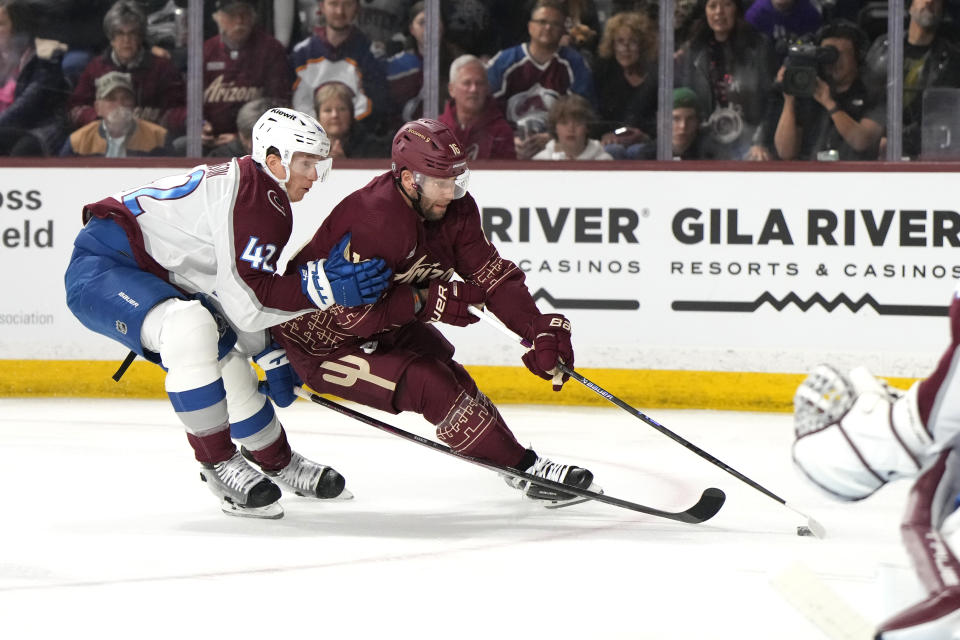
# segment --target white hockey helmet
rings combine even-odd
[[[302,152],[318,156],[324,159],[315,164],[319,182],[323,182],[328,176],[332,161],[329,157],[330,141],[319,122],[313,117],[289,108],[272,108],[263,113],[254,125],[252,135],[252,159],[265,168],[268,151],[272,148],[276,149],[286,172],[285,177],[277,182],[284,188],[290,176],[290,162],[295,152]]]

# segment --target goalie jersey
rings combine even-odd
[[[292,211],[286,193],[249,155],[223,164],[201,165],[184,174],[166,177],[143,187],[124,191],[84,207],[84,224],[92,216],[113,220],[124,229],[139,267],[170,282],[187,294],[204,294],[221,312],[234,329],[244,332],[259,331],[315,309],[301,289],[299,273],[283,276],[277,274],[277,261],[292,232]]]

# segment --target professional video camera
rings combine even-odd
[[[832,46],[819,46],[809,43],[793,44],[788,49],[784,64],[784,72],[782,84],[782,89],[785,94],[801,97],[812,97],[817,84],[817,77],[821,75],[822,66],[836,61],[838,57],[838,50]]]

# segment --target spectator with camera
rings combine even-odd
[[[817,47],[801,46],[792,48],[777,77],[783,92],[783,104],[774,137],[776,151],[782,160],[876,160],[885,121],[885,104],[871,96],[860,76],[859,67],[866,41],[865,34],[855,25],[843,19],[826,24],[817,34]]]
[[[921,153],[923,95],[926,89],[933,87],[960,87],[960,48],[941,31],[944,14],[944,0],[914,0],[908,4],[909,21],[903,47],[903,117],[902,154],[915,159]],[[883,94],[886,90],[886,80],[889,39],[887,35],[882,35],[875,40],[866,55],[863,72],[867,88],[874,94]]]
[[[593,105],[596,101],[592,73],[581,55],[573,48],[560,45],[567,16],[566,3],[561,0],[537,0],[532,9],[528,23],[529,41],[500,51],[490,62],[487,71],[489,83],[494,97],[500,104],[508,121],[517,129],[516,145],[518,159],[528,159],[544,148],[551,137],[546,130],[547,112],[560,96],[571,92],[583,96]]]
[[[704,144],[716,159],[761,161],[771,159],[768,127],[771,89],[774,72],[773,50],[767,39],[744,20],[742,0],[700,0],[696,11],[697,19],[692,26],[689,40],[683,44],[676,56],[675,86],[689,86],[697,95],[708,116]]]
[[[639,12],[622,12],[614,15],[607,20],[598,50],[599,56],[595,69],[595,82],[600,104],[599,114],[604,133],[600,139],[606,151],[617,159],[640,159],[646,157],[647,151],[656,135],[656,121],[658,96],[657,55],[657,36],[655,24],[644,14]]]

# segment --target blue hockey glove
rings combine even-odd
[[[286,407],[293,403],[296,398],[294,387],[299,386],[301,381],[291,366],[284,349],[274,342],[264,350],[255,356],[254,360],[265,372],[266,380],[259,383],[258,391],[269,397],[278,407]]]
[[[392,277],[392,272],[381,258],[375,258],[354,264],[346,255],[351,236],[348,232],[331,251],[326,261],[311,261],[301,269],[303,291],[319,309],[325,309],[332,305],[331,296],[336,303],[348,307],[374,303],[389,285]]]
[[[390,285],[392,273],[382,258],[374,258],[354,264],[346,255],[352,234],[347,233],[332,250],[324,266],[324,270],[328,279],[337,303],[344,306],[356,306],[375,303],[380,295]]]

